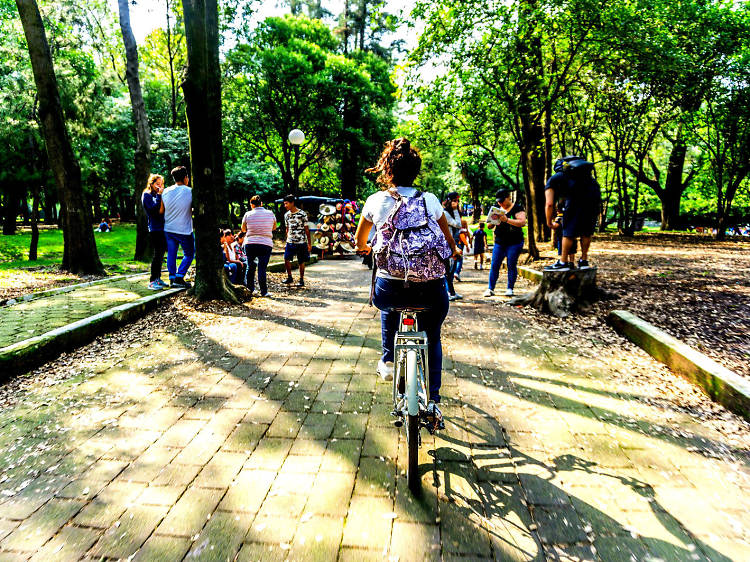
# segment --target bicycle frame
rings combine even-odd
[[[429,384],[429,371],[426,333],[418,330],[417,315],[415,311],[406,310],[400,313],[399,328],[396,334],[394,343],[395,373],[393,384],[393,402],[397,407],[398,399],[398,381],[403,375],[405,382],[405,393],[408,415],[418,416],[420,412],[419,405],[420,393],[423,394],[425,407],[427,403]],[[407,377],[406,368],[407,363],[417,366],[416,376]],[[407,361],[410,357],[413,361]]]

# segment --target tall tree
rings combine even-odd
[[[219,59],[219,29],[217,0],[183,0],[188,62],[185,79],[182,85],[186,104],[195,215],[196,251],[196,273],[194,293],[199,300],[223,299],[233,301],[237,300],[224,273],[223,258],[218,246],[216,226],[224,216],[225,175],[222,142],[221,70]]]
[[[98,274],[104,271],[99,258],[93,233],[91,213],[83,195],[80,166],[75,156],[63,115],[59,92],[50,50],[38,6],[35,0],[15,0],[26,38],[39,101],[38,113],[42,126],[49,163],[54,175],[59,194],[59,198],[65,210],[63,221],[64,246],[62,268],[75,273]]]
[[[149,241],[147,221],[141,202],[141,194],[146,185],[151,169],[151,149],[150,128],[146,111],[140,82],[138,52],[136,41],[132,31],[130,21],[129,0],[118,0],[119,10],[119,19],[126,55],[126,78],[130,96],[133,119],[136,130],[136,147],[134,155],[134,199],[137,229],[134,259],[142,261],[148,258],[151,251]]]

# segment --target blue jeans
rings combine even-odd
[[[452,273],[453,277],[461,274],[464,259],[463,258],[463,252],[462,255],[457,258],[453,259],[453,269]],[[458,248],[462,250],[462,253],[465,249],[464,244],[458,244]]]
[[[266,270],[272,251],[272,247],[261,244],[248,244],[244,246],[246,256],[248,263],[245,284],[251,292],[254,290],[256,265],[255,262],[256,257],[258,261],[257,268],[257,272],[260,291],[261,295],[265,295],[268,291],[267,286],[267,277]]]
[[[428,339],[429,387],[430,400],[440,402],[440,395],[442,363],[441,326],[447,315],[449,307],[448,294],[445,287],[445,279],[439,279],[421,283],[411,282],[405,287],[403,281],[377,277],[376,282],[373,303],[381,311],[382,361],[394,361],[394,341],[400,317],[400,313],[391,309],[410,306],[430,308],[417,314],[418,328],[426,333]]]
[[[178,277],[183,279],[192,262],[195,254],[195,242],[193,233],[187,235],[165,232],[167,247],[167,266],[170,282]],[[176,263],[178,247],[182,247],[183,257],[178,268]]]
[[[517,244],[508,246],[497,244],[493,246],[489,278],[489,289],[494,290],[498,280],[500,267],[504,259],[507,257],[508,278],[507,285],[508,289],[513,289],[518,275],[517,264],[523,246],[523,242]]]

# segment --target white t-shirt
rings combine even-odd
[[[276,219],[273,212],[262,207],[256,207],[244,215],[243,220],[246,230],[246,235],[244,241],[244,245],[253,244],[258,244],[273,247],[272,234],[273,227],[276,223]]]
[[[190,187],[180,184],[169,186],[162,192],[162,199],[165,209],[164,217],[165,221],[164,230],[166,232],[184,235],[189,235],[193,233],[192,211],[192,191]]]
[[[379,191],[367,198],[361,213],[361,217],[373,223],[376,229],[380,229],[385,222],[390,212],[396,204],[396,200],[386,191]],[[432,217],[436,221],[440,219],[444,214],[444,210],[440,202],[436,196],[427,192],[422,192],[425,202],[428,215]],[[397,187],[397,192],[403,197],[412,197],[416,194],[417,189],[413,187]],[[382,269],[378,269],[377,276],[390,279],[404,279],[402,278],[391,276]]]

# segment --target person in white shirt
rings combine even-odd
[[[444,272],[438,277],[422,282],[406,281],[405,276],[397,277],[379,267],[375,280],[372,303],[381,311],[382,355],[377,368],[378,375],[385,380],[393,380],[394,337],[398,327],[399,315],[398,308],[408,306],[424,307],[424,311],[418,313],[419,328],[426,332],[428,337],[429,391],[428,418],[436,429],[444,429],[442,413],[439,409],[442,365],[441,327],[448,313],[449,303]],[[378,173],[382,190],[368,197],[362,211],[356,234],[357,252],[364,254],[373,251],[368,242],[368,236],[373,226],[381,232],[399,198],[423,198],[427,219],[437,224],[442,235],[436,234],[435,240],[448,245],[454,256],[460,254],[453,239],[443,208],[437,197],[430,193],[423,193],[412,186],[421,169],[421,157],[406,138],[400,138],[388,142],[377,164],[366,171]]]
[[[195,253],[195,242],[193,233],[192,212],[192,191],[189,186],[189,177],[187,169],[182,165],[172,170],[171,175],[176,184],[164,189],[162,196],[161,210],[164,214],[164,229],[167,245],[167,265],[170,281],[170,286],[190,288],[191,284],[185,280],[185,275],[193,260]],[[178,268],[176,262],[178,247],[182,248],[183,256]]]
[[[272,296],[268,291],[266,270],[273,247],[272,234],[276,227],[276,217],[272,211],[263,208],[261,199],[257,194],[250,199],[251,210],[247,212],[243,218],[241,229],[245,234],[244,247],[248,265],[245,283],[251,293],[254,291],[256,266],[255,261],[257,257],[257,275],[261,298]]]

